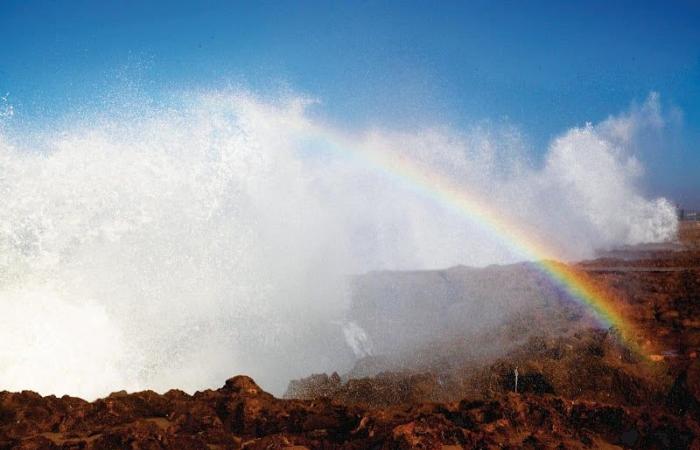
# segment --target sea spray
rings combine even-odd
[[[317,129],[331,128],[307,113],[309,102],[302,98],[263,100],[246,92],[188,94],[173,103],[126,113],[118,109],[86,112],[74,121],[31,130],[8,127],[0,132],[0,300],[4,309],[0,337],[0,389],[34,389],[46,394],[77,394],[91,399],[117,389],[197,389],[214,386],[235,373],[250,374],[266,388],[280,394],[289,379],[320,371],[344,370],[357,355],[371,353],[371,336],[358,340],[358,330],[342,326],[349,296],[348,275],[374,269],[420,269],[511,262],[517,257],[487,232],[351,157],[318,147]],[[634,156],[634,126],[662,126],[639,113],[615,116],[602,123],[568,130],[553,142],[541,164],[529,163],[516,132],[476,128],[464,131],[430,128],[410,132],[376,129],[355,135],[358,145],[377,143],[459,181],[529,226],[536,227],[557,241],[566,259],[589,257],[597,247],[667,239],[675,233],[675,211],[665,199],[645,199],[638,187],[642,164]],[[497,318],[504,311],[494,310],[482,313]],[[656,112],[654,96],[646,113]]]

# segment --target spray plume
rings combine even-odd
[[[248,373],[274,392],[280,392],[290,378],[349,366],[358,352],[371,353],[371,341],[357,325],[343,321],[349,298],[348,275],[373,269],[419,269],[512,262],[521,258],[512,248],[450,210],[360,162],[332,150],[322,138],[339,132],[307,114],[308,102],[298,96],[269,102],[243,91],[196,94],[169,105],[128,114],[87,112],[82,119],[44,131],[19,131],[10,127],[0,128],[0,294],[0,387],[11,390],[33,389],[43,393],[74,394],[92,398],[120,389],[197,389],[214,385],[234,373]],[[666,199],[647,199],[640,194],[641,163],[632,155],[638,130],[664,126],[656,95],[651,96],[643,108],[595,124],[569,130],[553,141],[541,164],[529,163],[517,130],[476,128],[465,132],[433,128],[404,132],[377,129],[343,137],[359,146],[378,146],[437,173],[487,200],[494,210],[504,209],[521,225],[549,235],[564,260],[590,257],[596,248],[668,239],[676,232],[674,209]]]

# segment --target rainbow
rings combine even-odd
[[[604,328],[614,327],[621,342],[629,349],[644,359],[650,359],[651,342],[629,321],[625,319],[612,292],[604,286],[594,281],[588,274],[569,265],[557,261],[560,253],[548,246],[536,232],[518,224],[502,212],[497,210],[473,193],[444,176],[378,144],[358,144],[358,140],[349,138],[339,133],[307,124],[314,139],[314,147],[351,158],[399,183],[475,224],[487,232],[525,261],[529,261],[558,286],[572,299],[585,307]],[[309,134],[305,134],[307,143]],[[638,343],[643,342],[644,347]]]

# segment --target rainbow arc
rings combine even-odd
[[[620,308],[621,303],[610,289],[593,279],[589,274],[570,265],[559,262],[560,253],[547,244],[537,233],[520,224],[492,206],[478,195],[439,173],[394,152],[383,149],[378,145],[362,145],[338,133],[330,132],[326,129],[312,128],[312,134],[317,140],[316,145],[322,145],[324,150],[350,157],[380,173],[405,185],[422,196],[429,199],[454,212],[483,229],[524,260],[530,261],[549,279],[558,286],[573,300],[583,305],[604,328],[614,327],[619,338],[625,346],[647,360],[651,354],[648,347],[651,343],[632,322],[626,319]]]

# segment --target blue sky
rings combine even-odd
[[[688,1],[668,2],[521,2],[517,1],[425,2],[238,2],[110,1],[0,1],[0,91],[9,93],[18,121],[48,121],[103,97],[123,85],[150,95],[190,87],[213,87],[240,84],[259,91],[290,88],[322,99],[322,113],[347,126],[384,125],[402,127],[430,123],[460,127],[484,120],[519,125],[536,149],[544,149],[551,138],[572,126],[599,120],[628,108],[632,101],[642,102],[651,90],[659,92],[665,107],[675,107],[683,111],[683,127],[663,145],[674,146],[671,159],[655,158],[649,190],[700,206],[700,28],[700,3]]]

